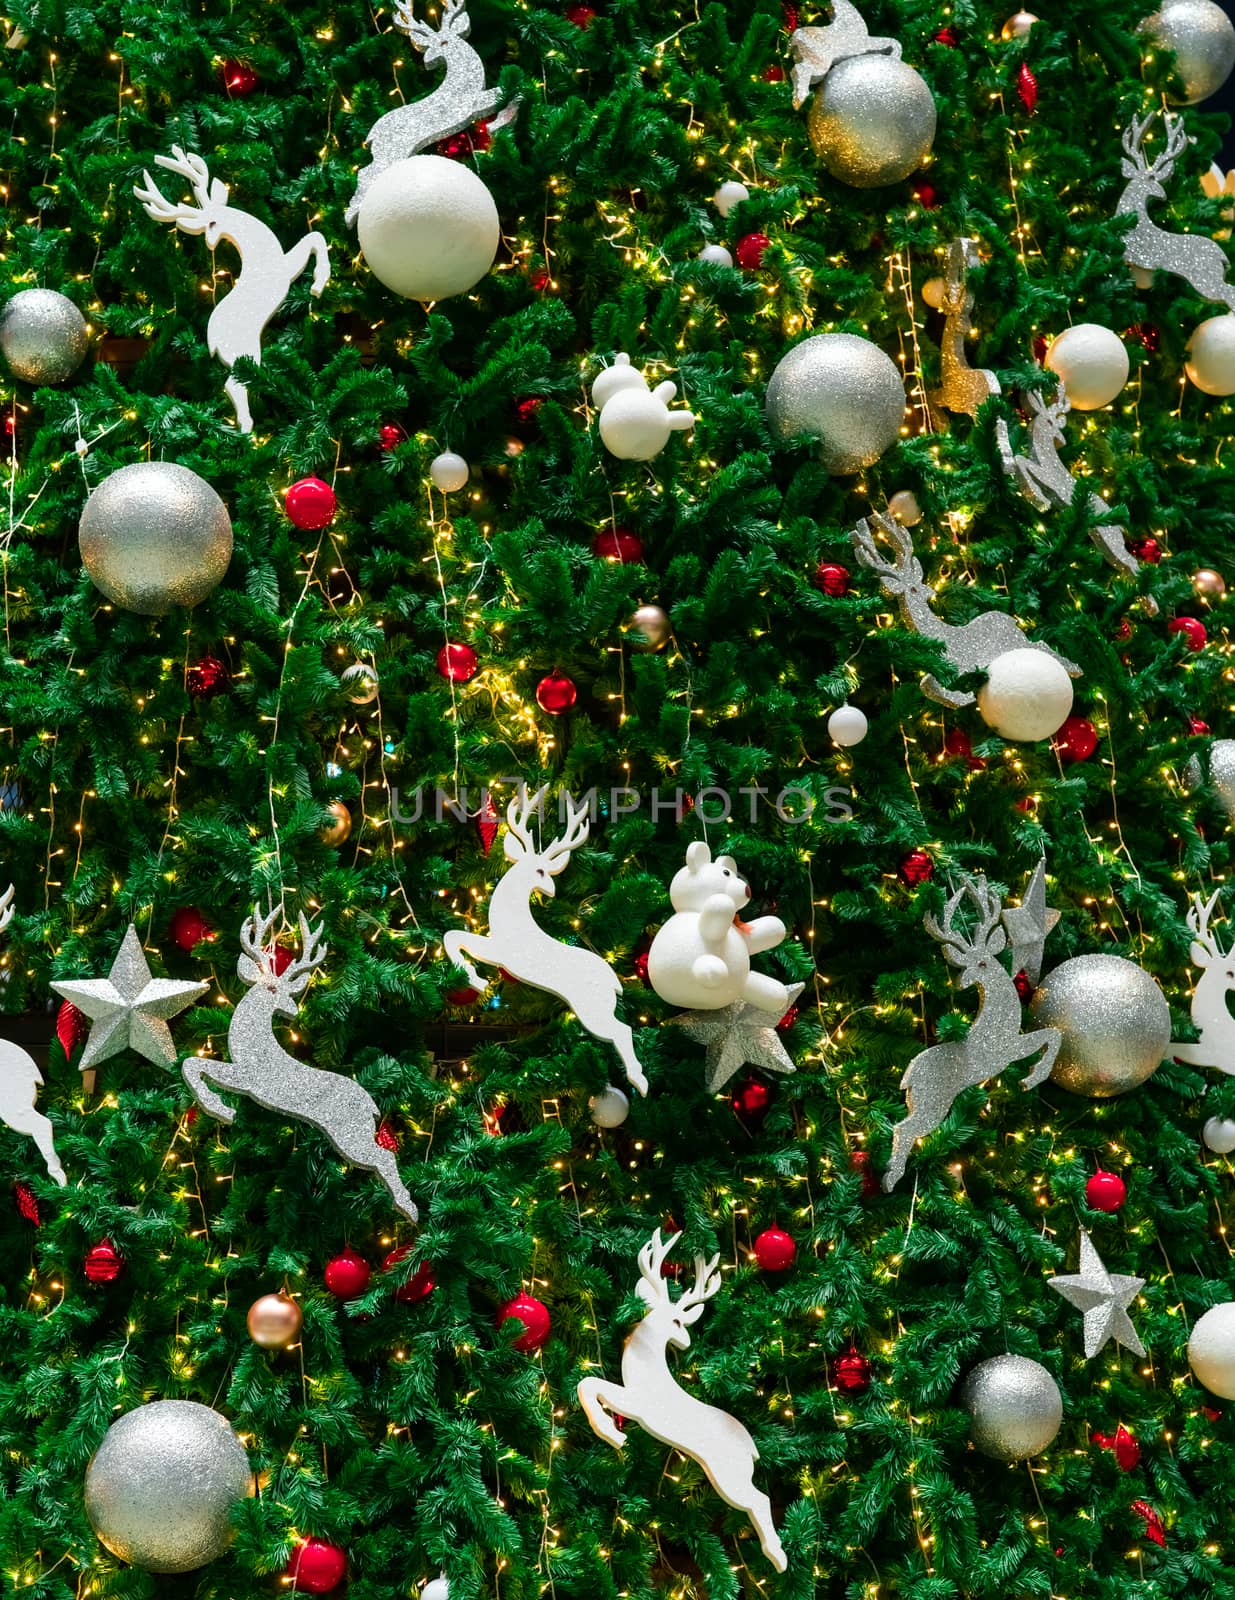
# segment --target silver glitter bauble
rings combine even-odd
[[[76,371],[86,356],[89,346],[89,334],[82,313],[72,301],[59,292],[45,289],[21,290],[7,302],[0,317],[0,349],[14,376],[33,384],[52,384],[64,381]]]
[[[369,664],[357,662],[350,666],[341,674],[340,683],[350,702],[356,705],[370,704],[377,699],[380,688],[378,673]]]
[[[644,604],[637,607],[628,620],[627,626],[635,636],[631,641],[635,649],[655,651],[663,647],[671,635],[671,619],[661,606],[653,604]]]
[[[1171,1038],[1170,1009],[1156,980],[1132,961],[1106,954],[1088,954],[1067,960],[1047,974],[1032,999],[1031,1011],[1037,1026],[1059,1029],[1063,1038],[1051,1075],[1052,1080],[1073,1093],[1100,1099],[1123,1094],[1145,1082],[1156,1070],[1166,1054]]]
[[[1187,1346],[1189,1363],[1197,1378],[1211,1393],[1225,1399],[1235,1399],[1235,1303],[1225,1302],[1214,1306],[1200,1317],[1194,1326]]]
[[[153,1401],[125,1414],[112,1424],[87,1469],[84,1491],[86,1513],[99,1540],[122,1561],[154,1573],[181,1573],[193,1570],[223,1554],[231,1541],[230,1512],[252,1489],[250,1466],[243,1446],[224,1416],[209,1407],[192,1401]]]
[[[852,334],[828,333],[806,338],[779,361],[766,388],[765,408],[769,429],[780,441],[810,433],[821,440],[824,466],[833,474],[850,474],[874,463],[898,439],[905,409],[904,383],[894,361],[870,341]]]
[[[1210,779],[1226,814],[1231,821],[1235,821],[1235,740],[1220,739],[1213,743],[1209,756]]]
[[[811,103],[807,128],[815,151],[832,176],[856,188],[883,187],[900,181],[921,167],[931,150],[936,128],[936,108],[931,92],[920,75],[903,61],[889,55],[866,54],[844,58],[830,69]]]
[[[1142,30],[1162,49],[1172,51],[1175,57],[1175,74],[1185,88],[1181,104],[1195,104],[1216,92],[1226,80],[1235,64],[1235,28],[1223,8],[1212,0],[1169,0],[1142,25]]]
[[[231,522],[221,498],[201,476],[182,466],[166,462],[142,462],[114,470],[90,495],[79,522],[79,547],[84,567],[97,588],[118,606],[145,615],[161,616],[176,606],[192,607],[211,593],[227,572],[233,547]]]
[[[1055,1438],[1062,1421],[1063,1409],[1059,1388],[1049,1371],[1037,1361],[1017,1355],[1004,1355],[983,1362],[968,1375],[959,1398],[971,1417],[971,1436],[978,1451],[999,1461],[1014,1462],[1041,1454]]]

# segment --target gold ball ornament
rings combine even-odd
[[[250,1306],[246,1319],[249,1335],[255,1344],[268,1349],[286,1348],[299,1336],[303,1322],[303,1315],[298,1304],[284,1293],[272,1293],[261,1296]]]
[[[1155,978],[1131,961],[1109,954],[1087,954],[1065,961],[1047,974],[1031,1001],[1032,1016],[1039,1027],[1059,1029],[1063,1039],[1051,1073],[1051,1080],[1073,1093],[1099,1099],[1121,1095],[1143,1084],[1157,1069],[1166,1055],[1171,1037],[1170,1008]]]
[[[922,77],[904,61],[888,55],[868,54],[844,58],[830,69],[811,103],[807,131],[817,155],[832,176],[856,188],[876,188],[899,182],[921,167],[930,154],[936,129],[936,107],[930,91]]]
[[[333,820],[320,830],[319,837],[327,846],[336,847],[343,844],[349,838],[352,828],[352,818],[347,806],[338,800],[329,804],[328,810]]]
[[[1176,103],[1195,104],[1216,92],[1226,80],[1235,64],[1235,27],[1222,7],[1211,0],[1169,0],[1142,24],[1140,31],[1147,34],[1157,48],[1174,53],[1175,77],[1182,81],[1184,94]]]
[[[44,289],[26,289],[13,295],[0,314],[0,350],[14,376],[32,384],[45,385],[63,382],[77,370],[88,352],[89,336],[86,322],[77,306],[59,291]]]
[[[937,311],[941,309],[947,296],[947,287],[945,279],[941,277],[932,277],[927,279],[922,283],[920,291],[923,302],[930,308]]]
[[[1033,25],[1040,20],[1037,16],[1026,11],[1018,11],[1006,20],[1001,29],[1001,37],[1005,42],[1024,37],[1030,32]]]
[[[654,604],[639,605],[628,620],[627,627],[637,636],[631,641],[635,648],[647,651],[657,651],[663,647],[671,635],[671,620],[662,607]]]
[[[1221,574],[1213,569],[1198,569],[1192,576],[1192,585],[1198,597],[1208,600],[1220,599],[1225,595],[1227,586]]]
[[[910,490],[902,490],[894,493],[889,499],[888,509],[893,518],[904,527],[915,527],[922,519],[923,512],[915,494]]]

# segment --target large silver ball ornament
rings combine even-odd
[[[1063,1419],[1062,1395],[1050,1372],[1037,1361],[1017,1355],[1004,1355],[983,1362],[969,1374],[959,1398],[971,1417],[971,1436],[977,1449],[989,1457],[1009,1463],[1040,1455],[1053,1442]]]
[[[1235,28],[1223,8],[1212,0],[1169,0],[1142,24],[1142,29],[1158,47],[1174,52],[1176,76],[1182,81],[1184,93],[1181,104],[1194,104],[1215,93],[1226,80],[1235,64]]]
[[[920,168],[930,153],[936,129],[936,107],[928,86],[916,70],[890,55],[865,54],[841,59],[827,74],[810,107],[807,129],[814,149],[832,176],[856,188],[883,187],[900,181]]]
[[[21,290],[7,302],[0,317],[0,349],[14,376],[34,384],[56,384],[70,377],[83,362],[89,347],[89,334],[82,313],[72,301],[59,292],[45,289]]]
[[[869,340],[851,334],[827,333],[806,338],[786,354],[777,365],[768,384],[764,406],[771,433],[782,441],[804,433],[820,438],[825,468],[833,474],[850,474],[874,463],[898,439],[906,405],[902,378],[893,360]]]
[[[1166,1055],[1171,1036],[1170,1008],[1156,980],[1133,962],[1109,954],[1089,954],[1067,960],[1047,974],[1032,999],[1032,1014],[1039,1027],[1059,1029],[1063,1039],[1051,1073],[1052,1080],[1071,1092],[1095,1098],[1112,1097],[1136,1088],[1152,1075]]]
[[[233,546],[231,522],[222,500],[206,481],[188,468],[169,462],[143,462],[114,470],[90,495],[79,522],[79,545],[83,564],[96,587],[113,602],[138,614],[160,616],[177,606],[192,607],[208,596],[227,573]]]
[[[1210,778],[1222,806],[1230,820],[1235,821],[1235,740],[1222,739],[1214,741],[1209,754]]]
[[[86,1513],[99,1540],[122,1561],[156,1574],[189,1572],[222,1555],[231,1541],[230,1512],[251,1490],[250,1465],[243,1446],[225,1418],[212,1408],[193,1402],[173,1400],[145,1403],[113,1422],[86,1471],[84,1494]]]

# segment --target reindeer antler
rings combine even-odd
[[[717,1293],[721,1286],[721,1277],[717,1269],[720,1257],[718,1252],[708,1261],[701,1255],[695,1256],[695,1283],[682,1296],[677,1303],[677,1314],[684,1325],[693,1324],[701,1316],[707,1301]]]
[[[664,1262],[675,1244],[680,1237],[680,1233],[673,1233],[668,1240],[663,1240],[658,1227],[637,1254],[641,1282],[649,1293],[641,1297],[654,1302],[668,1297],[667,1286],[661,1270]]]
[[[580,802],[577,807],[568,794],[567,799],[567,826],[564,833],[554,838],[543,853],[548,872],[555,877],[568,863],[571,852],[587,840],[589,829],[588,807],[586,802]]]
[[[210,183],[208,164],[201,156],[183,151],[182,147],[174,144],[171,156],[156,155],[155,164],[187,179],[197,205],[169,202],[155,184],[148,170],[144,170],[145,187],[135,186],[134,193],[154,220],[175,222],[195,214],[208,203]]]
[[[530,815],[540,806],[548,786],[544,785],[532,794],[524,785],[520,785],[520,791],[509,802],[506,814],[508,831],[503,850],[509,861],[517,861],[527,854],[534,853],[534,846],[528,826]]]
[[[963,967],[976,956],[996,953],[1003,948],[1005,937],[1001,934],[997,944],[993,936],[1001,915],[1001,899],[989,889],[984,877],[976,881],[968,876],[946,902],[942,926],[929,911],[924,915],[923,924],[929,934],[942,944],[946,958],[951,964]],[[955,916],[964,899],[971,901],[976,911],[977,919],[971,933],[967,936],[955,926]]]
[[[280,908],[276,907],[264,918],[255,903],[252,917],[245,921],[240,931],[240,945],[243,953],[250,957],[262,974],[269,972],[270,964],[267,940],[271,929],[280,916]]]
[[[413,15],[412,0],[398,0],[393,18],[394,24],[399,30],[404,32],[415,47],[423,51],[439,32],[426,23],[418,20]]]
[[[861,519],[851,533],[850,539],[859,561],[883,579],[885,587],[891,592],[893,580],[903,588],[907,580],[921,578],[921,568],[915,556],[911,536],[901,524],[879,512],[873,512],[870,518]],[[891,564],[877,543],[872,523],[892,546],[895,553]]]
[[[10,922],[15,910],[13,902],[15,890],[11,883],[5,892],[0,897],[0,932],[4,931]]]
[[[1195,893],[1191,896],[1192,908],[1187,914],[1186,920],[1198,948],[1212,959],[1221,960],[1224,954],[1209,926],[1209,921],[1220,894],[1220,889],[1215,889],[1208,901],[1203,903],[1200,893]]]

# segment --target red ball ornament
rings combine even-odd
[[[649,950],[641,950],[634,955],[632,963],[632,969],[636,977],[644,984],[648,985],[649,959]]]
[[[17,1210],[24,1220],[30,1222],[36,1227],[40,1225],[41,1220],[36,1196],[28,1184],[20,1180],[14,1183],[14,1198]]]
[[[169,922],[169,935],[178,948],[186,952],[192,952],[201,942],[214,939],[214,929],[197,907],[182,907],[175,912]]]
[[[1099,1170],[1087,1180],[1085,1191],[1086,1202],[1092,1209],[1106,1213],[1114,1213],[1119,1211],[1125,1203],[1127,1196],[1126,1186],[1122,1178],[1113,1172]]]
[[[1026,63],[1022,62],[1017,72],[1016,92],[1027,114],[1032,114],[1036,106],[1038,95],[1038,84],[1035,76]]]
[[[405,1304],[416,1304],[426,1299],[436,1288],[429,1263],[420,1263],[413,1276],[395,1290],[395,1300]],[[383,1270],[389,1271],[403,1263],[413,1252],[412,1245],[403,1245],[390,1252],[383,1262]]]
[[[396,1154],[400,1148],[400,1143],[397,1133],[388,1120],[383,1119],[375,1133],[375,1143],[380,1147]]]
[[[539,1349],[545,1342],[551,1330],[550,1314],[542,1302],[525,1292],[521,1292],[498,1309],[496,1324],[499,1328],[508,1320],[516,1319],[523,1324],[525,1330],[513,1343],[514,1348],[523,1352],[529,1352]]]
[[[346,1569],[346,1554],[342,1548],[322,1539],[310,1538],[295,1546],[287,1565],[286,1574],[294,1589],[315,1594],[324,1594],[335,1588],[343,1579]]]
[[[1133,541],[1126,541],[1129,551],[1141,562],[1151,565],[1157,565],[1161,561],[1163,552],[1158,540],[1151,536],[1147,536],[1141,539]]]
[[[1210,727],[1203,719],[1193,716],[1188,716],[1188,730],[1190,735],[1197,736],[1208,735],[1211,731]]]
[[[292,484],[286,492],[284,503],[286,512],[292,523],[303,531],[314,531],[322,529],[332,521],[337,509],[337,499],[334,491],[329,484],[316,477],[307,477]]]
[[[784,81],[785,75],[784,68],[778,64],[774,63],[765,68],[761,76],[763,81],[770,83],[779,83]]]
[[[1094,1441],[1100,1448],[1112,1450],[1118,1468],[1124,1472],[1132,1471],[1140,1462],[1141,1450],[1138,1441],[1121,1423],[1113,1436],[1095,1432],[1091,1435]]]
[[[855,1397],[863,1395],[868,1391],[871,1381],[871,1367],[869,1361],[851,1345],[849,1350],[837,1358],[832,1365],[832,1376],[834,1385],[842,1394]]]
[[[924,850],[916,849],[907,855],[901,863],[898,872],[903,882],[910,887],[915,887],[932,880],[935,868],[933,860]]]
[[[1015,988],[1022,1005],[1029,1003],[1035,991],[1035,985],[1024,970],[1020,970],[1015,975],[1013,980]]]
[[[85,1275],[90,1282],[96,1284],[106,1284],[115,1281],[125,1268],[125,1258],[109,1238],[104,1238],[87,1252],[83,1264]]]
[[[957,30],[951,26],[943,26],[932,35],[933,41],[941,44],[948,48],[956,48],[960,42]]]
[[[785,1013],[775,1025],[777,1032],[788,1032],[795,1024],[799,1015],[799,1008],[794,1004]]]
[[[384,452],[388,452],[394,449],[408,438],[406,432],[398,423],[387,423],[382,426],[379,432],[379,447]]]
[[[260,81],[257,73],[253,67],[247,63],[235,60],[226,60],[219,70],[220,80],[229,96],[237,98],[246,97],[256,91]]]
[[[607,528],[597,533],[592,544],[592,553],[600,558],[624,564],[642,562],[644,554],[643,544],[638,535],[624,528]]]
[[[817,566],[814,578],[814,585],[823,593],[831,597],[844,597],[850,592],[851,576],[848,569],[837,563],[822,562]]]
[[[880,1182],[872,1164],[871,1154],[868,1150],[859,1148],[850,1152],[849,1163],[850,1169],[861,1175],[861,1194],[863,1199],[873,1198],[880,1193]]]
[[[944,739],[944,749],[947,754],[969,757],[972,753],[972,745],[970,737],[964,729],[957,727],[951,727],[946,733]]]
[[[1126,336],[1137,340],[1148,353],[1154,353],[1158,350],[1160,343],[1160,332],[1155,325],[1145,322],[1138,322],[1130,327],[1126,332]]]
[[[587,31],[597,16],[597,12],[592,6],[582,3],[576,3],[568,6],[564,14],[567,20],[582,31]]]
[[[799,23],[799,7],[791,0],[783,0],[782,7],[782,30],[791,34],[797,29]]]
[[[771,242],[768,236],[761,232],[752,232],[738,240],[734,249],[734,260],[740,268],[750,271],[757,271],[761,269],[764,255]]]
[[[328,1290],[341,1300],[350,1300],[362,1295],[368,1287],[371,1279],[371,1269],[368,1262],[356,1252],[348,1248],[327,1262],[324,1272],[324,1282]]]
[[[439,674],[449,681],[457,683],[466,683],[478,672],[478,657],[476,651],[467,643],[447,643],[439,651],[436,658],[436,664]]]
[[[190,694],[196,699],[210,699],[227,689],[230,677],[228,669],[222,660],[211,655],[203,656],[186,674],[186,685]]]
[[[1128,642],[1133,637],[1134,629],[1130,620],[1124,616],[1118,623],[1112,635],[1113,641],[1119,643]]]
[[[740,1118],[755,1119],[762,1117],[767,1111],[771,1102],[771,1093],[767,1084],[758,1079],[750,1078],[737,1087],[731,1097],[731,1104],[734,1111]]]
[[[577,700],[577,687],[569,677],[554,671],[542,679],[536,689],[537,704],[546,712],[555,715],[561,715],[571,709]]]
[[[281,976],[293,960],[294,952],[289,946],[276,945],[273,949],[270,958],[273,971],[276,976]]]
[[[85,1042],[89,1032],[89,1019],[71,1002],[63,1000],[58,1010],[55,1027],[58,1040],[67,1058],[71,1059],[75,1051]]]
[[[1097,731],[1090,720],[1081,716],[1068,716],[1060,727],[1054,739],[1054,747],[1062,760],[1077,761],[1087,760],[1095,752],[1098,742]]]
[[[764,1272],[779,1272],[787,1270],[793,1263],[796,1257],[796,1246],[793,1238],[777,1226],[763,1231],[754,1241],[753,1250],[756,1263]]]
[[[520,399],[515,406],[515,414],[518,421],[524,425],[529,425],[535,421],[538,411],[544,403],[544,397],[538,396],[530,396]]]
[[[1049,347],[1050,341],[1042,334],[1036,334],[1032,340],[1031,349],[1033,358],[1038,364],[1042,363]]]
[[[911,187],[911,195],[920,204],[924,210],[936,209],[940,202],[939,192],[934,185],[925,180],[920,180]]]
[[[1181,634],[1185,636],[1190,651],[1197,651],[1203,648],[1207,641],[1207,632],[1203,623],[1199,619],[1183,616],[1172,619],[1167,625],[1167,634]]]

